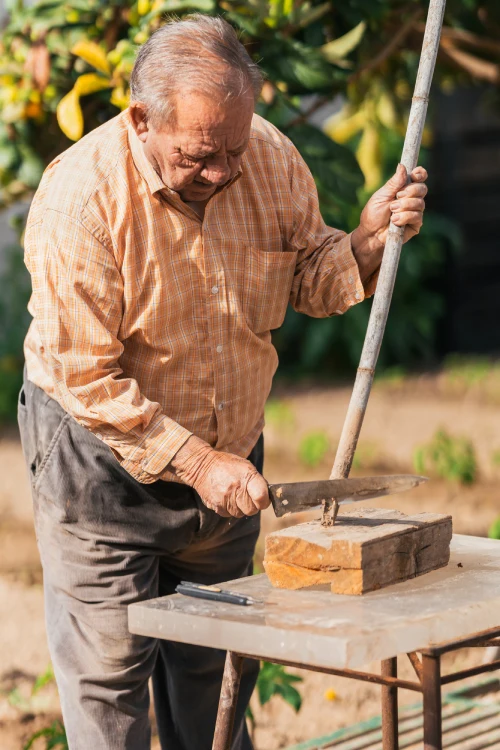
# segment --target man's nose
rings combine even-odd
[[[230,169],[226,157],[218,157],[207,162],[200,173],[202,178],[215,185],[221,185],[228,181],[230,174]]]

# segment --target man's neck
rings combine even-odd
[[[183,201],[191,208],[192,208],[202,221],[204,220],[205,209],[209,199],[202,201]]]

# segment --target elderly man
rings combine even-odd
[[[426,170],[417,168],[408,187],[403,167],[365,206],[359,227],[350,235],[324,225],[312,176],[290,140],[253,112],[262,77],[229,25],[219,18],[195,16],[165,25],[140,49],[132,76],[130,108],[84,138],[48,165],[32,205],[25,238],[26,262],[32,276],[31,325],[25,344],[27,374],[19,402],[20,429],[33,491],[36,530],[44,571],[47,630],[70,750],[145,750],[150,743],[148,678],[152,677],[161,746],[167,750],[203,750],[211,747],[224,655],[220,652],[132,635],[127,630],[127,604],[172,592],[181,578],[211,584],[249,574],[259,529],[259,511],[270,503],[262,470],[263,409],[278,362],[269,332],[282,324],[289,300],[297,311],[318,317],[341,314],[373,291],[389,220],[406,227],[407,239],[419,231],[423,218]],[[243,715],[257,676],[251,663],[244,673],[233,748],[251,749]]]

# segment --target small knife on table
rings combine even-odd
[[[191,597],[238,605],[246,606],[261,603],[252,597],[236,592],[222,589],[214,585],[204,585],[186,581],[182,581],[176,588],[176,593]]]

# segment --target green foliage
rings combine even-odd
[[[414,454],[414,462],[415,470],[421,474],[430,473],[448,481],[456,481],[465,485],[474,483],[477,476],[477,464],[475,452],[472,442],[468,438],[450,436],[445,430],[441,429],[437,431],[433,439],[426,445],[417,448]]]
[[[284,666],[262,661],[256,687],[256,692],[261,707],[270,701],[272,697],[279,696],[293,708],[297,712],[301,709],[302,699],[300,692],[294,687],[294,683],[302,682],[302,677],[288,673]],[[255,727],[255,717],[249,705],[246,712],[246,715],[250,722],[253,730]]]
[[[64,727],[60,721],[55,721],[48,727],[42,729],[33,734],[23,748],[23,750],[29,750],[34,747],[36,741],[41,738],[45,738],[45,750],[68,750],[68,743]]]
[[[322,463],[330,449],[330,441],[328,435],[323,431],[313,431],[304,436],[301,441],[299,447],[299,457],[302,463],[307,467],[314,468]]]
[[[0,44],[0,207],[31,196],[47,163],[81,136],[127,108],[129,79],[137,49],[167,18],[196,11],[223,15],[238,31],[252,58],[260,63],[267,77],[257,111],[284,131],[303,154],[316,180],[324,219],[333,226],[349,231],[357,225],[361,206],[371,191],[392,174],[400,156],[422,39],[422,24],[428,0],[363,0],[341,3],[325,0],[69,0],[17,0],[9,4]],[[443,310],[442,296],[432,285],[442,272],[447,252],[457,246],[456,228],[428,211],[422,232],[403,253],[380,365],[423,363],[433,355],[436,327]],[[366,304],[355,307],[345,318],[314,320],[290,312],[275,339],[282,363],[280,371],[294,377],[349,369],[358,360],[370,307]],[[449,2],[445,18],[447,54],[439,57],[434,81],[446,88],[475,79],[487,65],[497,64],[494,30],[500,22],[497,0],[471,0],[467,3]],[[12,400],[21,379],[9,356],[19,362],[26,315],[18,314],[13,331],[3,322],[4,310],[0,309],[1,331],[7,330],[12,344],[0,343],[0,420],[12,412]],[[334,100],[346,103],[341,112],[322,131],[307,120],[309,113]],[[25,273],[18,267],[14,284],[25,284]],[[394,45],[395,32],[401,28],[409,32]],[[453,58],[453,50],[463,53]],[[9,283],[1,282],[1,292]]]
[[[404,385],[408,374],[406,368],[396,365],[376,372],[374,381],[377,386],[388,386],[392,388],[397,388]]]
[[[465,389],[482,382],[487,378],[490,373],[492,368],[490,360],[485,357],[476,357],[472,358],[459,355],[452,355],[446,358],[443,368],[448,382],[453,386],[461,386]]]
[[[302,677],[289,673],[283,666],[263,661],[257,682],[257,692],[260,705],[264,705],[275,695],[281,696],[296,712],[300,711],[302,700],[300,693],[293,685],[302,681]]]
[[[500,518],[499,516],[490,526],[488,532],[488,537],[492,539],[500,540]]]
[[[285,401],[276,399],[269,399],[265,408],[265,417],[266,423],[281,431],[286,431],[292,429],[295,423],[295,416],[291,404]]]
[[[22,371],[23,361],[22,342],[28,327],[30,317],[26,307],[30,292],[30,284],[29,277],[23,263],[22,255],[19,245],[13,245],[4,249],[3,270],[0,277],[0,422],[14,418],[16,413],[17,396],[22,382]],[[15,227],[19,228],[22,218],[18,217],[13,223]]]
[[[38,676],[36,679],[32,689],[32,695],[35,695],[47,685],[53,683],[55,680],[53,669],[51,664],[49,664],[45,672]]]
[[[494,451],[493,451],[491,455],[491,462],[494,468],[500,468],[500,450],[498,449]]]
[[[375,442],[369,441],[362,441],[358,443],[351,467],[356,470],[368,470],[375,467],[380,454],[379,446]]]

